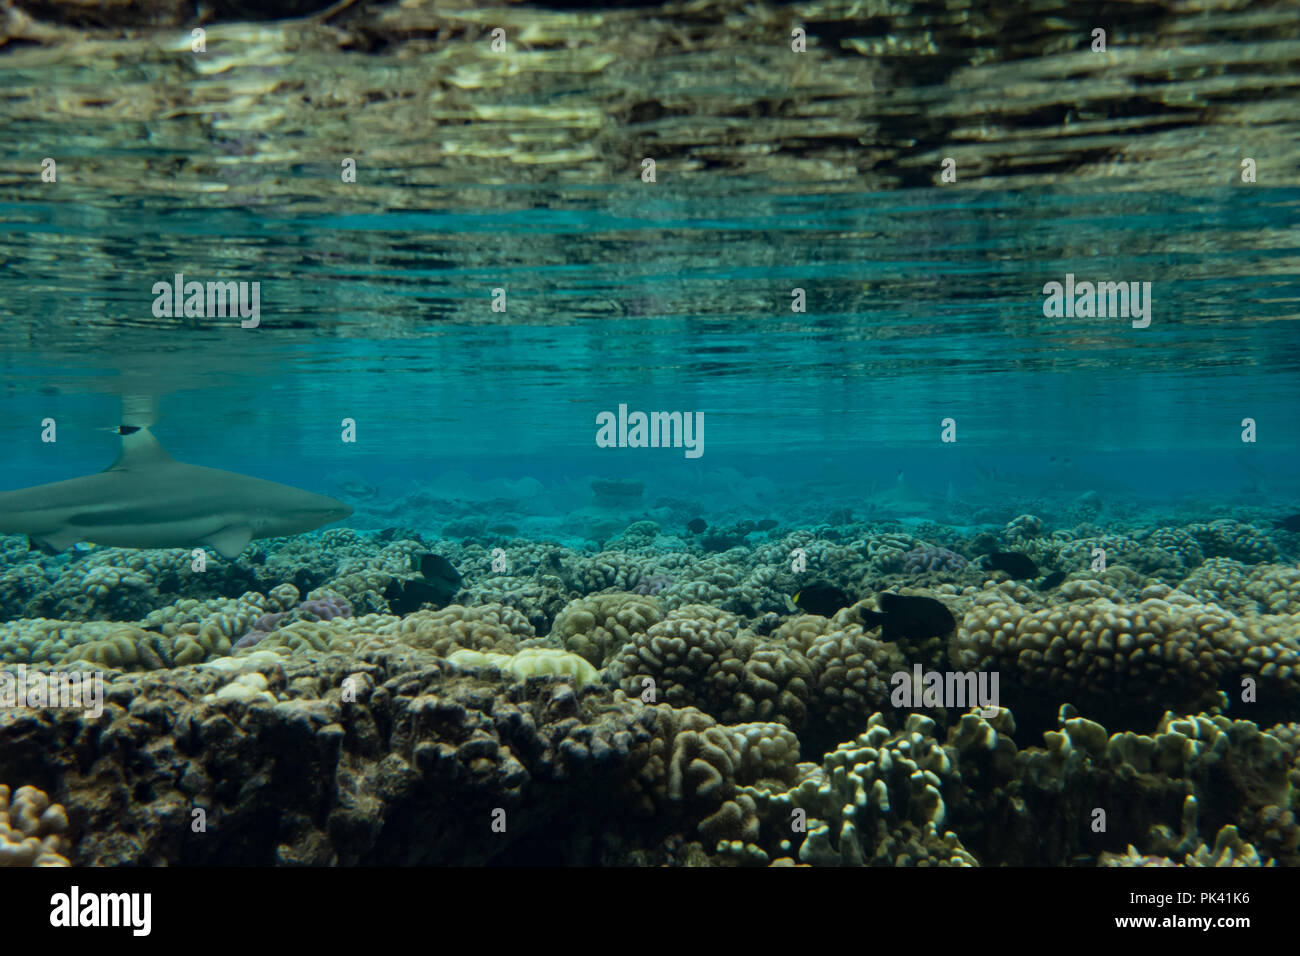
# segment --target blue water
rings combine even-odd
[[[0,745],[0,782],[37,787],[70,812],[59,859],[107,865],[609,863],[915,862],[913,840],[937,861],[1091,866],[1113,853],[1188,860],[1237,828],[1264,860],[1297,865],[1294,774],[1300,714],[1300,536],[1274,523],[1300,512],[1300,189],[1262,186],[1111,192],[1102,186],[1006,191],[959,187],[878,193],[702,176],[611,186],[409,187],[421,208],[386,209],[399,169],[379,188],[323,198],[311,169],[280,169],[232,131],[222,172],[245,188],[169,198],[157,185],[119,195],[49,188],[0,209],[0,493],[99,472],[120,454],[119,425],[146,425],[174,458],[335,496],[354,511],[337,528],[250,539],[270,509],[229,476],[222,509],[168,489],[153,500],[93,501],[42,530],[18,527],[37,505],[0,512],[0,676],[19,665],[109,672],[120,701],[103,723],[47,712]],[[926,767],[938,805],[904,772],[853,811],[839,760],[886,727],[898,755],[947,748]],[[190,281],[259,283],[261,320],[156,315],[154,286],[180,273]],[[1149,326],[1128,316],[1048,318],[1045,284],[1074,280],[1150,284]],[[1004,697],[976,737],[964,701],[897,703],[885,684],[921,672],[1001,677]],[[699,448],[600,447],[600,419],[624,409],[704,422]],[[1161,767],[1125,767],[1065,705],[1112,733],[1163,734]],[[1216,757],[1175,766],[1167,716],[1200,716]],[[217,840],[176,831],[189,803],[210,810]],[[504,840],[465,811],[501,804],[514,815]],[[1079,732],[1070,760],[1043,754],[1044,732]],[[1101,837],[1085,817],[1098,798],[1122,796]],[[384,692],[346,699],[339,684],[359,671]],[[106,539],[45,554],[67,528]],[[165,158],[210,160],[213,144],[202,137]],[[809,809],[809,839],[791,838],[788,809]],[[1198,836],[1186,833],[1185,795],[1201,799]],[[301,496],[261,488],[288,512],[301,516]],[[258,201],[259,177],[274,174],[282,200]],[[1259,701],[1243,699],[1242,675],[1259,682]]]
[[[967,193],[940,190],[822,197],[753,186],[720,196],[639,184],[637,188],[485,191],[487,209],[442,208],[433,189],[428,211],[295,217],[290,210],[159,208],[154,205],[94,210],[41,201],[1,209],[5,488],[97,470],[114,458],[120,395],[156,395],[162,413],[154,431],[176,457],[328,491],[332,474],[422,480],[455,470],[479,479],[626,477],[687,489],[723,506],[735,480],[771,480],[778,506],[788,495],[852,500],[903,483],[915,495],[1077,494],[1086,491],[1293,510],[1300,497],[1300,353],[1293,323],[1300,314],[1295,218],[1300,191],[1229,187],[1194,197],[1161,193]],[[154,319],[151,286],[179,270],[189,279],[260,281],[261,327],[241,330],[237,319]],[[704,413],[704,455],[688,460],[680,449],[597,449],[595,415],[624,403],[631,409]],[[1072,273],[1080,280],[1150,281],[1151,326],[1137,330],[1124,318],[1045,319],[1042,286]],[[59,422],[57,446],[39,442],[41,419]],[[507,289],[508,312],[491,311],[491,289]],[[806,289],[807,313],[790,311],[793,287]],[[356,419],[357,443],[340,441],[342,419]],[[940,442],[942,420],[956,421],[956,443]],[[1242,419],[1257,422],[1257,442],[1242,443]]]

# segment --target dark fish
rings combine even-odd
[[[757,524],[757,530],[762,531],[770,530],[778,526],[779,522],[773,519],[762,519]]]
[[[1274,521],[1274,529],[1282,529],[1293,532],[1300,532],[1300,514],[1293,515]]]
[[[687,531],[693,534],[700,534],[707,530],[707,523],[701,518],[697,517],[686,524]]]
[[[1039,590],[1050,590],[1060,585],[1067,578],[1067,573],[1059,570],[1050,573],[1041,580],[1037,586]]]
[[[852,606],[856,601],[839,588],[823,583],[814,583],[803,588],[793,596],[792,600],[795,605],[805,612],[829,618],[842,608]]]
[[[1024,554],[1017,552],[994,552],[985,556],[986,567],[1001,571],[1005,573],[1014,580],[1020,580],[1038,577],[1040,572],[1034,561]]]
[[[399,615],[405,615],[418,610],[426,604],[431,604],[439,608],[446,605],[445,590],[416,579],[393,579],[383,593],[392,612]]]
[[[424,554],[419,561],[419,569],[427,584],[432,587],[439,596],[436,600],[440,606],[449,603],[461,587],[462,577],[452,565],[443,557],[433,554]]]
[[[325,576],[322,574],[316,574],[305,568],[299,568],[294,574],[292,582],[297,588],[301,594],[306,594],[310,591],[322,585],[325,581]]]
[[[706,550],[712,552],[719,552],[726,551],[743,544],[743,538],[730,534],[715,534],[707,535],[701,542],[701,546]]]
[[[921,639],[948,634],[956,628],[956,621],[946,605],[939,600],[922,596],[906,596],[884,591],[877,598],[882,610],[878,612],[865,611],[860,614],[865,629],[882,626],[882,637],[887,641],[897,641],[901,639]]]

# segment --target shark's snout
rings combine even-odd
[[[315,513],[316,517],[320,524],[325,524],[343,520],[351,516],[354,512],[353,506],[330,496],[319,494],[315,496],[314,506],[311,510]]]

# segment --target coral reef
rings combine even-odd
[[[328,621],[341,617],[353,617],[353,610],[350,602],[340,594],[327,590],[317,589],[305,600],[290,609],[267,613],[258,618],[252,628],[232,645],[233,649],[256,646],[280,626],[289,624],[296,620],[317,621]],[[296,589],[291,585],[280,585],[280,593],[267,596],[269,600],[281,606],[296,599]],[[292,598],[288,595],[292,589]]]
[[[1300,688],[1300,647],[1272,640],[1257,626],[1213,604],[1202,604],[1189,595],[1176,591],[1130,604],[1099,596],[1034,610],[997,594],[967,610],[950,651],[953,665],[966,670],[999,670],[1024,709],[1037,699],[1047,706],[1065,699],[1122,723],[1154,719],[1167,708],[1187,712],[1218,703],[1220,686],[1243,675],[1256,678],[1264,700],[1294,695]]]
[[[935,572],[958,573],[965,570],[968,562],[965,558],[948,549],[932,545],[921,545],[904,554],[902,571],[906,574],[914,574],[924,572]]]
[[[551,634],[560,640],[565,648],[580,655],[597,667],[603,667],[616,652],[661,620],[663,616],[658,603],[653,597],[616,591],[598,594],[572,602],[557,616]]]
[[[9,786],[0,784],[0,867],[42,866],[47,867],[65,867],[69,865],[65,835],[68,829],[68,819],[62,806],[51,803],[47,795],[36,787],[24,786],[11,793]]]
[[[30,782],[6,803],[4,853],[26,863],[663,863],[688,865],[1300,865],[1300,585],[1291,536],[1227,519],[1146,529],[1081,522],[1061,528],[1027,512],[975,535],[934,523],[857,522],[849,513],[816,528],[713,519],[709,534],[671,534],[665,521],[614,519],[603,546],[523,540],[479,522],[459,540],[339,531],[256,544],[249,559],[194,572],[184,552],[97,549],[76,557],[31,554],[1,535],[0,600],[14,618],[0,625],[0,665],[105,673],[106,704],[99,722],[53,707],[0,711],[0,763],[8,778]],[[914,667],[999,676],[1000,696],[989,709],[894,706],[898,674],[911,687]],[[394,615],[383,592],[428,552],[442,555],[464,578],[460,604]],[[951,635],[910,636],[864,625],[883,590],[939,598],[959,622]],[[1058,587],[1005,580],[969,559],[1004,548],[1071,572]],[[813,579],[841,588],[857,603],[828,618],[796,611],[789,597]],[[436,824],[452,813],[483,827],[453,838]],[[176,825],[201,811],[207,831]],[[507,836],[491,829],[495,813],[508,815]],[[674,505],[681,526],[699,509]]]

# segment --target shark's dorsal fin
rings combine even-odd
[[[146,429],[136,426],[122,425],[117,430],[122,437],[122,449],[118,459],[105,471],[130,471],[173,462],[175,461],[162,447],[155,437]]]

